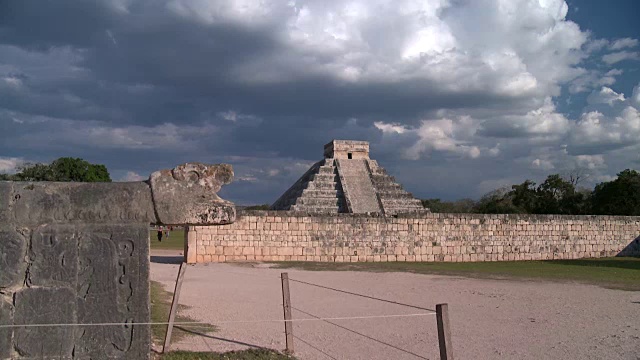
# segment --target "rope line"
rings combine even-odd
[[[429,359],[418,354],[414,353],[410,351],[385,342],[367,335],[351,329],[347,328],[343,326],[330,321],[327,321],[326,318],[320,318],[312,314],[299,309],[292,306],[291,308],[304,314],[315,317],[316,319],[321,320],[328,323],[340,328],[356,334],[371,340],[390,347],[397,350],[401,351],[422,359]],[[431,314],[424,314],[427,315],[433,315]]]
[[[329,354],[318,348],[306,341],[300,338],[295,335],[293,335],[294,338],[300,341],[308,346],[313,349],[321,353],[329,358],[334,360],[338,360]]]
[[[317,287],[334,291],[348,294],[361,297],[389,303],[403,306],[431,312],[435,313],[436,311],[433,309],[426,308],[417,306],[384,299],[378,298],[372,296],[355,293],[343,290],[321,285],[311,283],[299,280],[294,280],[296,279],[289,278],[289,280],[295,282]]]
[[[432,313],[415,313],[413,314],[399,314],[377,315],[339,317],[317,318],[306,318],[286,320],[281,319],[249,320],[212,321],[208,323],[200,322],[174,322],[173,325],[212,325],[221,324],[244,323],[260,323],[275,322],[280,323],[288,321],[293,322],[318,321],[333,320],[346,320],[367,319],[390,318],[417,317],[422,316],[435,315]],[[26,324],[0,325],[0,328],[31,327],[39,327],[92,326],[117,326],[148,325],[168,325],[168,322],[147,322],[133,323],[100,323],[80,324],[76,323],[44,324]]]

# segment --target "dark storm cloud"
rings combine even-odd
[[[517,170],[497,164],[518,159],[521,172],[531,163],[529,138],[566,133],[556,127],[536,131],[537,121],[505,116],[514,113],[521,115],[540,106],[545,96],[516,89],[503,90],[512,75],[519,75],[519,66],[501,58],[502,44],[489,72],[478,73],[486,64],[471,58],[472,65],[452,61],[449,73],[429,74],[430,63],[423,68],[402,67],[385,56],[398,53],[415,30],[396,13],[365,20],[360,33],[372,48],[373,59],[363,59],[362,69],[376,68],[378,57],[396,77],[380,72],[379,77],[344,78],[333,66],[348,56],[338,51],[315,51],[291,43],[281,8],[264,21],[256,13],[241,20],[218,17],[212,20],[201,14],[175,11],[181,1],[38,1],[0,1],[0,155],[47,162],[59,156],[76,156],[103,163],[119,177],[133,170],[144,176],[152,171],[188,161],[227,162],[234,164],[239,181],[228,188],[226,195],[244,203],[272,201],[305,171],[305,167],[322,157],[322,146],[333,138],[371,140],[372,155],[414,189],[424,186],[447,196],[470,184],[470,172],[495,182]],[[442,136],[453,144],[454,152],[425,151],[423,161],[406,161],[405,150],[424,136],[418,132],[424,119],[456,118],[470,114],[484,121],[477,132],[461,140],[448,133]],[[456,147],[477,145],[485,152],[496,145],[496,138],[503,138],[509,156],[461,160]],[[383,134],[373,122],[398,123],[406,129],[405,134]],[[441,184],[445,177],[428,175],[432,172],[445,172],[452,167],[457,181]],[[473,53],[474,49],[459,49],[460,54]],[[435,31],[434,39],[445,38]],[[194,8],[207,3],[193,2]],[[433,66],[449,61],[439,59]]]

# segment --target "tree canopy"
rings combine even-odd
[[[527,179],[522,183],[490,192],[477,201],[467,199],[451,202],[446,202],[439,199],[428,199],[422,201],[424,206],[429,208],[434,212],[506,213],[553,214],[575,215],[588,214],[615,215],[640,215],[640,173],[634,170],[627,169],[619,173],[615,180],[598,184],[593,191],[577,188],[578,179],[573,177],[566,179],[557,174],[549,175],[544,182],[537,186],[535,182]]]
[[[25,181],[50,181],[73,182],[111,182],[110,174],[104,165],[96,164],[92,164],[80,158],[61,157],[50,164],[35,163],[37,164],[28,163],[21,166],[16,174],[10,175],[4,174],[0,175],[0,180]]]

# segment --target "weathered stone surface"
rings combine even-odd
[[[10,328],[0,328],[0,359],[6,359],[10,358],[11,346],[11,333],[12,333]],[[0,325],[9,325],[13,324],[13,318],[12,305],[0,297]]]
[[[189,227],[188,236],[195,236],[195,253],[188,257],[196,262],[253,261],[325,261],[334,262],[377,261],[384,262],[391,261],[466,262],[565,259],[640,255],[640,217],[608,216],[566,216],[554,215],[500,214],[403,213],[394,218],[377,214],[314,214],[284,211],[241,211],[236,222],[230,225]]]
[[[77,281],[77,312],[78,322],[83,324],[98,323],[130,323],[149,322],[149,288],[148,241],[140,241],[148,237],[148,226],[144,224],[124,226],[116,225],[92,227],[81,232],[79,238],[79,265]],[[138,359],[147,357],[149,352],[149,325],[119,325],[109,326],[84,327],[80,333],[76,332],[75,351],[76,357],[83,358],[95,357],[126,358]]]
[[[29,270],[27,280],[27,286],[47,286],[54,287],[65,286],[69,288],[75,288],[78,270],[78,235],[76,230],[68,226],[52,225],[45,225],[34,230],[31,237],[31,245],[28,253],[29,261]]]
[[[0,290],[14,286],[17,286],[24,282],[26,267],[25,258],[27,246],[27,241],[23,235],[12,229],[3,226],[0,230]]]
[[[76,322],[75,296],[72,290],[68,288],[27,288],[15,293],[15,303],[14,324],[67,324]],[[61,359],[71,359],[74,345],[74,327],[50,326],[52,327],[17,327],[14,331],[14,346],[19,355],[26,357],[48,359],[52,358]]]
[[[222,185],[230,183],[233,178],[233,171],[231,166],[227,164],[207,165],[199,163],[188,163],[169,170],[163,170],[155,172],[150,176],[150,181],[157,218],[159,223],[168,224],[226,224],[235,221],[235,207],[232,203],[222,199],[216,194]]]
[[[149,358],[150,342],[150,327],[132,323],[149,323],[149,223],[162,222],[172,224],[206,224],[229,223],[235,219],[235,209],[232,203],[221,199],[214,193],[231,180],[234,175],[229,165],[185,164],[156,177],[147,182],[129,183],[58,183],[0,182],[0,324],[83,324],[79,326],[24,327],[0,328],[0,358],[43,359],[143,359]],[[97,325],[111,322],[118,325]],[[155,184],[154,196],[150,184]]]
[[[150,187],[145,182],[131,183],[73,183],[39,182],[31,183],[14,182],[12,186],[12,190],[9,202],[9,208],[13,221],[23,224],[33,224],[75,222],[90,222],[95,223],[118,222],[154,222],[155,219]]]
[[[12,182],[0,181],[0,224],[5,223],[10,220],[11,215],[10,211],[12,188]]]

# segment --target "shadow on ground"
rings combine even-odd
[[[553,264],[566,265],[578,266],[595,267],[601,267],[620,268],[625,269],[640,270],[640,258],[636,259],[619,259],[621,260],[613,259],[603,259],[601,260],[597,259],[579,260],[581,259],[569,260],[552,260]]]
[[[165,256],[156,255],[152,255],[149,260],[153,263],[166,264],[180,264],[184,261],[184,257],[182,256],[169,255]]]

